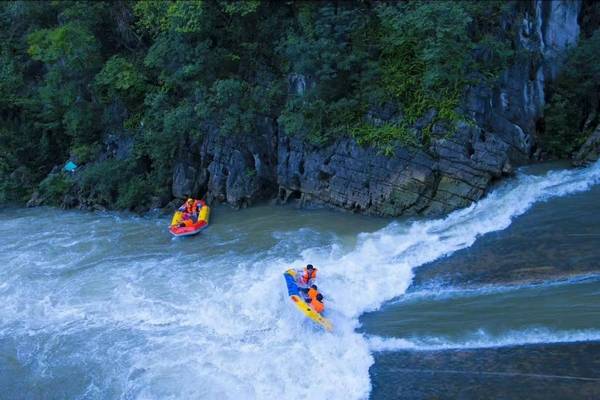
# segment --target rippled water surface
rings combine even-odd
[[[374,352],[399,348],[427,349],[433,346],[492,346],[521,340],[518,335],[529,331],[529,341],[597,340],[598,280],[590,279],[571,284],[529,287],[497,287],[493,290],[441,294],[418,292],[403,296],[412,281],[414,268],[467,248],[488,233],[506,229],[512,221],[543,202],[587,192],[600,181],[600,166],[582,170],[558,171],[536,176],[522,173],[477,204],[440,220],[394,221],[323,211],[304,211],[263,206],[238,212],[215,208],[211,227],[194,238],[173,238],[166,232],[169,216],[134,217],[128,214],[68,212],[54,209],[1,209],[0,216],[0,385],[6,398],[138,398],[145,399],[184,398],[232,399],[298,398],[317,395],[327,399],[356,399],[369,397],[372,387],[369,372]],[[325,334],[301,318],[288,302],[281,273],[290,266],[300,267],[310,261],[320,268],[319,281],[336,332]],[[561,321],[555,318],[561,309],[574,312]],[[362,314],[379,309],[390,300],[394,300],[378,312],[359,319]],[[303,379],[308,366],[312,379]]]

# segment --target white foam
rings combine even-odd
[[[510,284],[504,285],[491,284],[474,287],[462,287],[436,286],[428,287],[412,292],[406,294],[394,300],[392,304],[411,303],[426,300],[433,300],[437,301],[451,299],[484,296],[514,292],[531,289],[541,289],[572,285],[578,283],[592,282],[600,280],[600,275],[596,273],[590,273],[565,277],[547,281],[538,282]]]
[[[517,331],[509,331],[500,335],[489,334],[483,330],[479,330],[459,340],[452,340],[445,337],[394,338],[387,338],[376,336],[368,337],[369,348],[374,352],[409,350],[416,351],[433,351],[438,350],[461,349],[493,348],[500,347],[552,343],[564,343],[594,341],[600,340],[600,330],[573,330],[555,331],[542,328]]]

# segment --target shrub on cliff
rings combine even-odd
[[[73,180],[62,172],[51,174],[42,181],[39,186],[39,193],[45,204],[54,205],[60,205],[64,196],[73,186]]]
[[[547,151],[556,156],[563,157],[568,157],[582,144],[600,122],[600,28],[588,38],[582,40],[568,55],[566,63],[556,82],[550,86],[550,100],[545,109],[545,131],[542,137],[542,144]]]
[[[81,196],[91,202],[96,203],[109,208],[133,209],[142,209],[149,205],[150,197],[155,189],[149,181],[132,160],[114,160],[108,160],[90,165],[81,172],[77,182]]]

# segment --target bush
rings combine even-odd
[[[405,123],[391,124],[388,123],[378,127],[367,124],[358,125],[353,131],[353,136],[360,145],[366,145],[374,147],[378,149],[385,155],[389,157],[393,155],[395,146],[400,145],[407,147],[419,147],[421,144],[415,135],[415,132],[410,129]]]
[[[408,1],[404,2],[380,2],[371,7],[364,3],[319,4],[311,3],[299,5],[297,25],[279,45],[278,50],[289,62],[290,72],[303,76],[314,83],[302,93],[290,95],[279,120],[290,135],[303,135],[316,144],[324,144],[334,138],[351,134],[363,144],[375,146],[389,153],[392,142],[412,146],[429,144],[429,125],[422,133],[423,139],[418,144],[408,128],[433,108],[437,111],[435,122],[451,122],[460,118],[458,111],[461,95],[474,76],[493,78],[508,62],[513,55],[510,37],[502,34],[501,17],[514,4],[490,0],[484,5],[467,1]],[[366,113],[387,103],[397,104],[400,114],[378,124],[370,125],[364,121]]]
[[[112,208],[120,208],[133,209],[147,206],[152,187],[144,177],[137,169],[134,161],[130,160],[108,160],[103,162],[90,165],[81,172],[80,183],[82,195],[93,202]]]
[[[74,146],[71,151],[71,152],[75,158],[77,163],[80,164],[88,163],[96,158],[100,151],[101,146],[98,144],[80,144]]]
[[[101,71],[94,77],[94,86],[99,97],[103,102],[108,103],[113,102],[115,97],[119,97],[132,107],[139,105],[146,89],[145,78],[137,68],[130,62],[121,56],[117,55],[109,59],[104,65]]]
[[[583,143],[600,121],[600,29],[597,29],[591,37],[580,41],[579,45],[571,51],[559,77],[550,87],[550,100],[546,107],[544,121],[545,131],[542,135],[541,140],[542,145],[550,154],[560,157],[568,157]]]
[[[136,210],[144,209],[149,203],[149,198],[153,192],[152,187],[148,181],[143,177],[137,176],[130,180],[125,184],[119,184],[117,199],[115,203],[116,207],[123,209]]]
[[[39,188],[40,196],[44,199],[45,203],[52,205],[59,205],[64,197],[74,185],[74,181],[63,172],[59,173],[51,174],[40,183]]]

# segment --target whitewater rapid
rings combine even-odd
[[[253,226],[243,222],[224,234],[210,229],[192,240],[168,239],[163,219],[130,217],[122,214],[99,214],[65,213],[63,221],[44,221],[41,214],[3,215],[0,230],[0,351],[11,355],[18,366],[0,381],[9,390],[52,391],[57,397],[162,399],[166,398],[251,399],[318,397],[328,399],[364,399],[370,394],[369,368],[373,363],[372,351],[403,349],[430,349],[501,346],[510,344],[600,339],[597,331],[567,332],[557,335],[543,330],[494,338],[475,336],[461,343],[437,343],[426,338],[420,341],[374,337],[357,332],[359,316],[406,292],[415,268],[472,245],[482,235],[508,227],[513,219],[524,213],[536,203],[586,190],[600,182],[600,163],[586,169],[554,171],[540,177],[520,173],[477,203],[441,219],[393,223],[372,233],[362,233],[351,241],[305,228],[272,232],[269,237],[257,235],[257,250],[236,251],[236,246],[253,236]],[[318,330],[296,313],[287,298],[282,272],[291,266],[298,268],[310,262],[319,268],[319,283],[336,330],[332,335]],[[13,234],[26,225],[36,225],[40,230],[30,236]],[[144,241],[140,246],[129,244],[142,234]],[[81,218],[88,219],[86,230],[81,225]],[[201,246],[213,246],[208,253]]]

